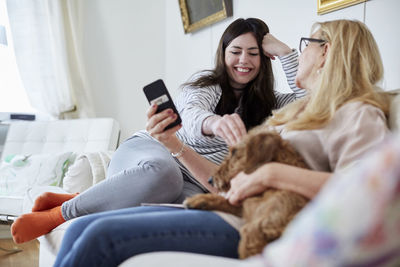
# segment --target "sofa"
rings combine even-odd
[[[63,183],[74,178],[74,174],[68,171],[72,165],[81,162],[84,155],[108,155],[117,148],[119,142],[120,130],[118,122],[111,118],[95,118],[89,119],[42,121],[9,121],[7,135],[1,155],[0,180],[0,214],[2,239],[11,237],[9,229],[9,225],[21,214],[29,211],[35,196],[43,191],[61,191],[64,186],[69,187],[73,190],[71,183]],[[91,186],[93,182],[85,184],[82,180],[76,188],[80,189]],[[66,180],[62,180],[67,173],[71,177]]]
[[[158,253],[134,257],[122,264],[123,267],[134,266],[158,266],[162,263],[168,261],[173,261],[173,259],[181,259],[180,265],[173,264],[164,266],[185,266],[189,265],[198,266],[210,265],[212,262],[221,264],[217,266],[234,266],[239,263],[235,261],[211,257],[194,255],[183,253],[171,253],[165,252],[163,253]],[[53,265],[56,256],[66,229],[75,220],[70,220],[59,226],[48,234],[39,238],[40,244],[40,248],[39,265],[43,267]],[[393,131],[399,132],[400,126],[400,89],[390,92],[392,99],[390,110],[389,125],[390,129]],[[81,192],[90,185],[91,181],[84,181],[83,178],[85,175],[78,174],[71,175],[67,178],[72,178],[68,188],[62,187],[52,187],[51,191],[60,192]],[[69,170],[76,169],[80,172],[85,173],[85,168],[83,168],[84,164],[78,159],[70,168]],[[25,201],[31,204],[26,204],[26,211],[29,211],[29,205],[32,205],[33,198],[41,192],[40,191],[32,193],[27,201]],[[195,265],[191,260],[199,260],[200,265]],[[153,257],[153,255],[157,255],[159,257]]]
[[[52,266],[56,256],[62,240],[65,231],[68,227],[74,220],[72,220],[64,223],[56,228],[50,233],[40,238],[39,237],[40,245],[40,266],[44,267],[47,266]],[[392,98],[391,106],[390,109],[389,126],[392,131],[399,131],[400,127],[400,90],[395,90],[390,93]],[[171,256],[167,253],[162,253],[161,259],[168,259],[180,256],[185,263],[185,259],[191,259],[193,255],[187,255],[184,253],[171,253]],[[153,259],[155,266],[161,261],[154,260],[153,257],[143,257],[145,263],[146,260]],[[153,266],[145,264],[140,261],[140,265],[134,265],[137,266]],[[133,266],[128,261],[122,266]],[[233,262],[227,261],[229,263],[225,266],[232,266]],[[214,261],[207,258],[204,262]],[[136,263],[136,259],[132,261]],[[140,256],[139,260],[143,258]],[[184,263],[182,266],[186,266]]]

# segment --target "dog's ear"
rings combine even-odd
[[[237,146],[234,146],[229,148],[229,153],[228,155],[220,165],[218,169],[216,171],[213,176],[213,186],[217,188],[219,191],[223,191],[225,192],[229,190],[230,188],[230,181],[236,173],[235,170],[235,165],[234,165],[237,161],[235,155],[236,155],[238,150]]]
[[[251,137],[248,142],[246,147],[247,159],[246,164],[245,173],[250,173],[261,165],[265,163],[270,162],[274,159],[274,156],[279,148],[279,143],[274,136],[267,132],[262,132],[264,133],[259,133]]]

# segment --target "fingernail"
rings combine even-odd
[[[167,114],[168,112],[168,114],[172,114],[173,111],[172,110],[168,110]]]

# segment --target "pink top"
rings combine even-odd
[[[350,102],[339,108],[331,122],[321,129],[294,131],[285,131],[281,126],[276,128],[283,138],[289,141],[303,157],[311,169],[320,171],[335,172],[344,168],[353,163],[373,147],[382,142],[389,131],[387,125],[386,117],[380,109],[371,105],[360,102]]]

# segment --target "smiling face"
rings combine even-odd
[[[321,44],[317,42],[309,42],[308,46],[304,48],[299,58],[299,65],[295,80],[297,87],[305,89],[312,89],[313,85],[316,80],[318,76],[318,69],[320,69],[324,66],[326,52],[325,47],[326,49],[327,44],[321,46]],[[313,38],[320,39],[320,35],[318,31],[310,37]]]
[[[229,77],[230,85],[234,88],[240,89],[245,87],[249,82],[256,78],[259,72],[260,68],[260,53],[258,45],[256,40],[252,33],[247,33],[239,36],[231,41],[231,43],[226,47],[225,52],[225,64],[227,71]]]

